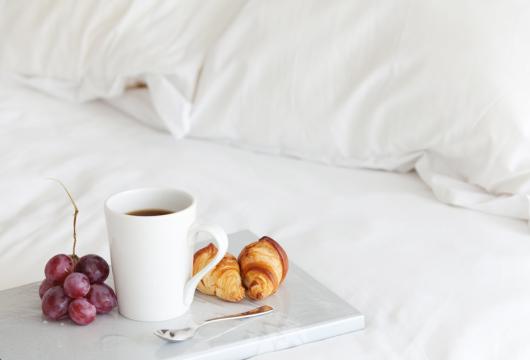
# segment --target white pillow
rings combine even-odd
[[[205,53],[244,4],[244,0],[223,0],[206,2],[191,0],[144,1],[140,0],[84,1],[56,0],[19,0],[4,2],[0,11],[0,71],[17,75],[19,79],[48,93],[67,99],[80,101],[120,96],[129,84],[141,81],[149,84],[154,95],[154,106],[166,114],[186,111],[193,96],[196,82]],[[171,123],[169,127],[179,137],[187,131],[185,123]],[[167,92],[168,85],[175,90]]]
[[[528,194],[530,190],[530,31],[530,5],[519,1],[485,2],[477,0],[411,1],[290,0],[286,1],[257,1],[248,3],[206,57],[189,117],[190,136],[220,141],[261,151],[284,154],[340,166],[361,166],[378,169],[405,171],[416,169],[440,199],[455,204],[513,217],[528,218]]]

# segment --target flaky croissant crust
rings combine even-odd
[[[258,300],[263,299],[275,293],[282,282],[284,281],[288,271],[288,257],[284,250],[276,241],[269,237],[262,237],[257,241],[246,246],[241,252],[238,259],[240,266],[243,283],[247,290],[247,297]]]
[[[237,302],[243,299],[245,295],[245,290],[242,285],[239,266],[237,259],[232,255],[227,253],[223,258],[198,284],[197,289],[201,292],[208,295],[214,295],[226,301]],[[195,274],[203,268],[214,258],[217,253],[217,249],[211,242],[209,245],[199,250],[194,254],[193,269],[193,274]]]

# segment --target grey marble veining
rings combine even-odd
[[[20,359],[59,360],[109,359],[114,360],[147,359],[240,359],[271,351],[282,349],[358,330],[364,327],[364,316],[291,262],[288,276],[279,292],[261,302],[245,300],[236,304],[224,302],[213,297],[197,294],[190,312],[183,316],[169,321],[148,323],[132,321],[121,317],[116,310],[106,315],[99,315],[93,323],[87,326],[77,326],[68,320],[61,322],[46,321],[41,314],[40,301],[38,294],[38,282],[0,292],[0,360]],[[153,335],[155,329],[184,327],[193,319],[198,321],[217,316],[245,311],[262,304],[271,305],[276,310],[271,314],[260,318],[217,323],[200,329],[193,339],[182,343],[167,343]],[[230,251],[237,254],[244,245],[258,238],[250,232],[246,231],[230,235]]]

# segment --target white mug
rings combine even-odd
[[[120,314],[128,318],[141,321],[161,321],[171,319],[183,314],[188,310],[193,300],[195,289],[199,282],[225,255],[228,245],[228,240],[225,232],[217,226],[196,224],[196,206],[194,198],[186,192],[167,188],[144,188],[122,192],[111,196],[105,203],[105,212],[111,256],[111,263]],[[191,278],[193,251],[193,244],[198,232],[206,232],[212,236],[218,248],[217,254],[209,264]],[[166,215],[146,216],[131,215],[127,213],[145,209],[164,209],[172,212]]]

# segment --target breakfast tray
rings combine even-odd
[[[163,322],[136,322],[123,317],[115,310],[107,315],[98,316],[94,322],[87,326],[77,326],[70,321],[56,322],[46,321],[41,314],[37,282],[0,292],[0,360],[22,359],[57,360],[87,359],[114,360],[149,359],[241,359],[268,352],[287,348],[362,329],[364,325],[364,318],[361,313],[291,262],[288,275],[280,290],[274,295],[260,302],[245,300],[238,304],[224,302],[213,297],[197,294],[189,313],[179,318]],[[272,314],[252,319],[227,321],[212,324],[200,329],[193,339],[179,343],[167,343],[153,335],[154,330],[162,328],[175,328],[184,327],[193,319],[198,321],[217,316],[245,311],[266,303],[275,309]],[[237,254],[245,245],[259,238],[248,230],[230,235],[230,252]]]

